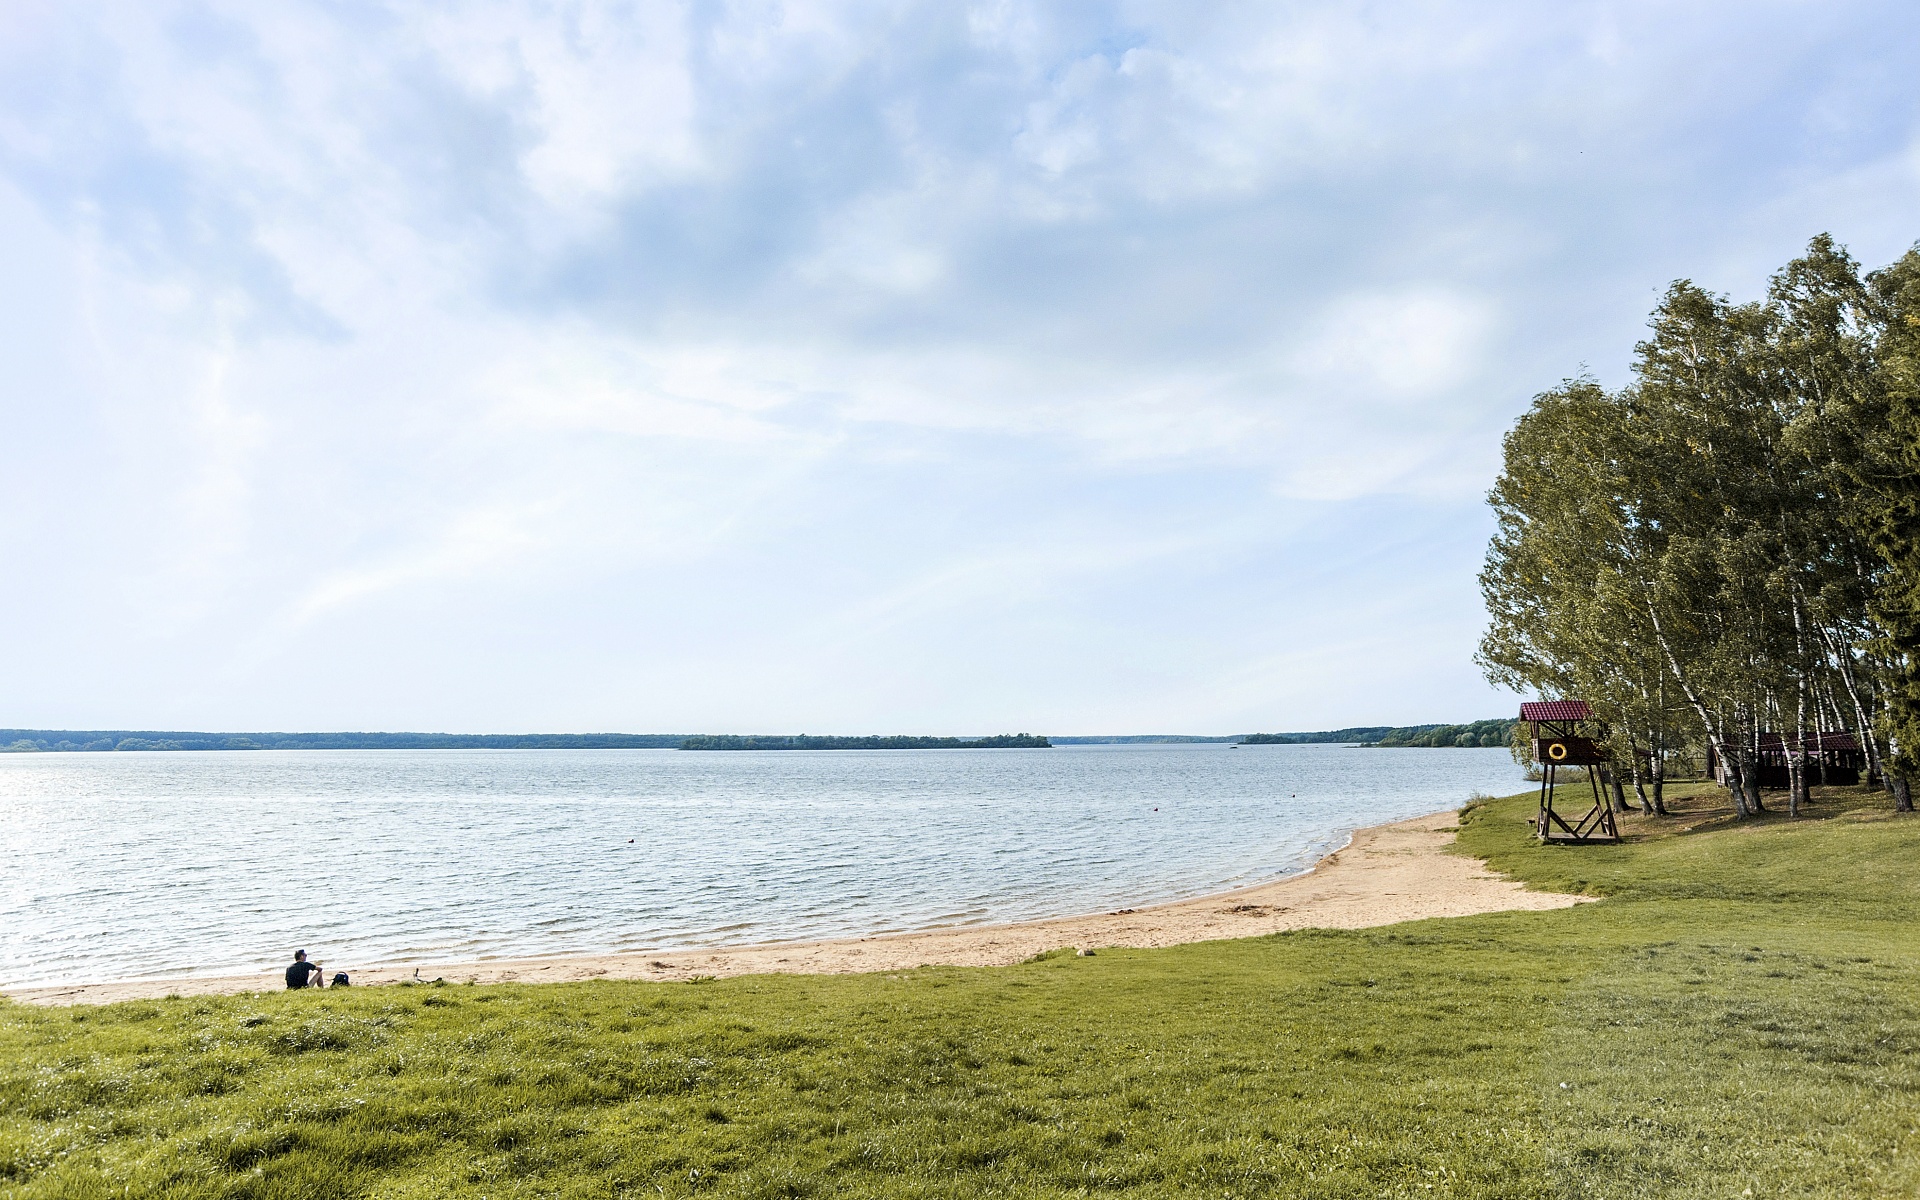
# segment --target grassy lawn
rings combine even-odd
[[[1160,1195],[1361,1197],[1920,1196],[1920,821],[1886,814],[1884,798],[1822,793],[1808,818],[1730,825],[1703,788],[1666,822],[1629,818],[1622,847],[1535,847],[1528,836],[1531,796],[1480,803],[1463,816],[1462,848],[1535,885],[1608,897],[1570,910],[1422,922],[1367,932],[1308,932],[1163,950],[1051,956],[1022,966],[851,977],[755,977],[695,984],[403,987],[46,1009],[0,1004],[0,1197],[152,1196],[423,1197]]]

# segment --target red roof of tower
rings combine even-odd
[[[1538,702],[1523,702],[1520,707],[1520,719],[1531,722],[1562,721],[1583,721],[1591,718],[1591,707],[1583,700],[1561,700]]]

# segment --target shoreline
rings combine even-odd
[[[1492,873],[1481,861],[1449,852],[1459,815],[1450,810],[1356,830],[1345,844],[1301,873],[1263,884],[1145,907],[996,925],[966,926],[848,938],[673,951],[638,951],[364,968],[345,966],[357,987],[443,979],[448,983],[569,982],[596,979],[662,981],[768,973],[843,974],[905,970],[930,965],[1007,966],[1056,948],[1157,948],[1194,942],[1250,937],[1302,928],[1359,929],[1422,919],[1502,911],[1562,909],[1594,898],[1528,891],[1520,884]],[[284,990],[280,967],[259,974],[11,987],[0,992],[14,1002],[54,1005]]]

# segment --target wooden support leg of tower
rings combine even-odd
[[[1583,840],[1579,829],[1568,824],[1554,808],[1554,803],[1557,793],[1557,767],[1549,762],[1543,768],[1543,774],[1540,812],[1538,822],[1538,836],[1542,841],[1555,840],[1554,827],[1557,826],[1567,839]]]
[[[1582,841],[1598,840],[1611,816],[1611,807],[1607,801],[1598,779],[1598,772],[1592,764],[1586,767],[1592,798],[1592,805],[1589,810],[1581,819],[1574,832],[1575,839]]]
[[[1579,842],[1617,841],[1619,836],[1614,814],[1599,783],[1597,766],[1590,765],[1586,768],[1592,797],[1592,807],[1576,822],[1569,824],[1554,808],[1557,781],[1555,767],[1550,764],[1544,767],[1537,835],[1543,841],[1553,840]],[[1556,826],[1561,836],[1553,834]]]

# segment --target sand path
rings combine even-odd
[[[1300,928],[1364,928],[1423,918],[1460,916],[1506,910],[1543,910],[1568,907],[1590,898],[1528,891],[1471,858],[1447,852],[1458,826],[1452,811],[1359,830],[1347,847],[1322,859],[1310,872],[1273,883],[1151,907],[1003,925],[963,927],[895,935],[675,952],[645,952],[360,969],[349,963],[327,962],[327,973],[346,968],[357,985],[392,983],[416,977],[462,982],[555,982],[594,979],[670,980],[758,973],[849,973],[896,970],[931,964],[989,966],[1017,963],[1039,952],[1062,947],[1161,947],[1207,940],[1247,937]],[[176,995],[239,993],[282,988],[279,969],[261,974],[8,989],[14,1000],[44,1004],[98,1003]]]

